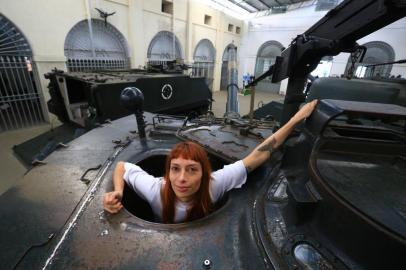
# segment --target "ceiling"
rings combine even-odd
[[[285,7],[289,5],[301,3],[306,2],[308,2],[308,0],[228,0],[228,2],[230,2],[251,13],[268,10],[281,8]]]

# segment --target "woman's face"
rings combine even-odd
[[[194,195],[199,189],[201,183],[202,175],[202,169],[201,164],[193,160],[180,158],[175,158],[171,160],[170,167],[169,179],[173,190],[175,194],[180,201],[187,202],[192,200]]]

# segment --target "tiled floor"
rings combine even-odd
[[[11,131],[0,133],[0,195],[10,187],[17,183],[16,181],[26,172],[26,169],[14,154],[12,147],[47,131],[51,129],[51,124],[45,124],[43,125],[30,128]],[[212,106],[213,111],[217,117],[222,117],[225,112],[227,97],[227,91],[220,91],[213,94],[213,98],[215,101]],[[262,92],[256,92],[255,99],[254,108],[257,108],[258,103],[261,103],[261,101],[265,104],[273,100],[281,100],[284,96]],[[240,108],[240,115],[245,115],[249,113],[250,96],[238,96]]]
[[[39,126],[0,133],[0,149],[3,149],[0,153],[0,195],[11,186],[16,183],[15,181],[21,177],[26,171],[26,169],[22,163],[18,160],[14,154],[12,147],[28,140],[51,129],[50,124],[44,124]]]

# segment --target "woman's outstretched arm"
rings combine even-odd
[[[306,104],[283,126],[276,132],[269,137],[263,142],[256,147],[248,156],[243,159],[243,162],[248,172],[253,170],[265,162],[270,156],[273,151],[282,144],[297,124],[307,117],[312,113],[314,109],[317,104],[317,100],[313,100],[313,101]]]
[[[125,172],[124,162],[120,161],[121,162],[118,162],[114,170],[113,175],[113,179],[114,191],[110,192],[104,194],[103,205],[105,210],[111,213],[116,213],[120,211],[123,206],[121,202],[123,195],[124,185],[124,181],[123,177]]]

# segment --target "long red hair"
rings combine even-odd
[[[189,221],[201,218],[209,214],[213,208],[213,204],[211,200],[209,189],[212,169],[206,152],[202,147],[195,143],[187,141],[176,144],[166,158],[164,178],[166,182],[161,193],[162,206],[162,215],[164,223],[174,223],[175,213],[175,208],[176,196],[171,186],[169,178],[171,160],[177,158],[190,159],[200,163],[202,170],[202,177],[199,189],[194,195],[191,206],[187,214],[186,221]]]

